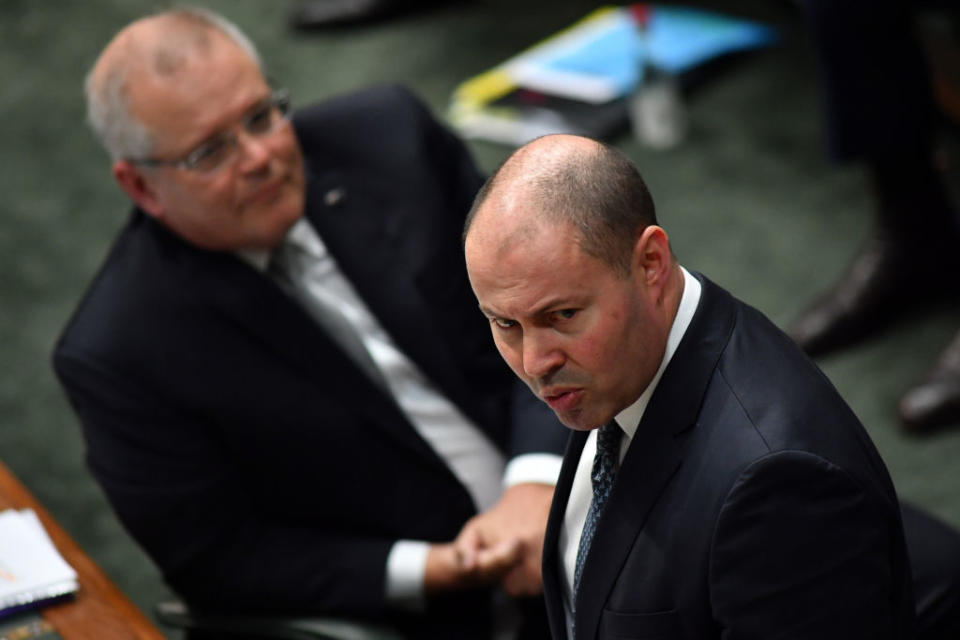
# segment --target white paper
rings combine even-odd
[[[18,510],[8,509],[0,512],[0,610],[55,597],[76,591],[78,586],[76,573],[61,556],[33,510],[29,509]]]

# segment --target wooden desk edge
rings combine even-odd
[[[77,573],[80,589],[74,599],[58,604],[45,607],[41,610],[43,616],[65,640],[165,640],[165,637],[82,550],[42,506],[4,465],[0,462],[0,508],[33,508],[59,551]]]

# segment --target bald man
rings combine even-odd
[[[482,188],[467,219],[464,241],[470,281],[498,349],[515,374],[573,430],[553,502],[544,545],[544,589],[554,638],[914,638],[914,603],[910,567],[896,494],[880,457],[860,423],[820,371],[766,318],[699,274],[684,269],[673,256],[666,231],[657,224],[653,201],[637,169],[618,151],[583,137],[546,136],[516,151]],[[955,546],[939,559],[956,564]]]
[[[231,612],[336,616],[388,625],[409,638],[439,638],[544,637],[541,599],[505,597],[539,595],[542,536],[566,434],[553,415],[513,378],[494,350],[470,292],[458,243],[464,217],[481,180],[465,148],[411,94],[394,86],[372,89],[303,109],[290,118],[289,95],[267,83],[255,48],[236,27],[210,12],[184,8],[145,18],[125,27],[106,47],[87,78],[90,123],[110,154],[113,177],[135,206],[55,349],[54,367],[82,423],[90,467],[122,521],[191,607]],[[461,535],[482,561],[465,566],[452,542]],[[526,628],[506,609],[511,602],[529,606]]]

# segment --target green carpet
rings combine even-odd
[[[121,25],[159,5],[151,0],[91,0],[87,2],[4,0],[0,5],[0,132],[0,185],[4,198],[0,221],[0,456],[137,605],[146,610],[168,593],[151,564],[123,532],[85,468],[80,431],[49,367],[49,350],[126,214],[126,200],[111,181],[106,158],[83,124],[82,77],[105,42]],[[864,179],[856,169],[830,166],[823,154],[815,72],[799,19],[789,2],[765,0],[719,1],[693,3],[774,22],[784,30],[782,46],[744,56],[721,68],[690,97],[691,135],[681,148],[659,153],[638,148],[627,135],[615,141],[638,162],[654,193],[662,221],[683,264],[706,273],[782,325],[837,274],[855,250],[872,212]],[[430,11],[376,25],[331,33],[293,34],[285,24],[292,3],[261,0],[200,1],[234,19],[257,42],[274,78],[292,90],[296,105],[375,82],[400,82],[413,88],[441,115],[457,82],[491,66],[579,18],[597,6],[583,1],[499,0],[452,2]],[[956,305],[904,321],[869,343],[820,362],[867,427],[887,463],[901,496],[922,505],[960,527],[960,475],[952,464],[960,458],[960,429],[923,439],[908,438],[897,429],[895,407],[899,394],[921,375],[960,324],[960,306]],[[493,144],[472,144],[478,162],[489,171],[509,150]]]

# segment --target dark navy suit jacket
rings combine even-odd
[[[883,463],[860,423],[821,372],[766,318],[702,276],[702,296],[692,322],[658,384],[625,457],[600,520],[582,574],[574,611],[577,640],[593,638],[686,638],[690,640],[760,638],[913,638],[913,593],[897,498]],[[545,542],[544,583],[553,637],[566,637],[557,542],[573,477],[587,433],[579,432],[571,439],[556,490]]]
[[[463,637],[484,632],[488,613],[483,593],[472,592],[428,603],[430,616],[398,617],[386,607],[384,591],[387,554],[397,538],[449,542],[476,510],[466,490],[408,422],[391,397],[379,389],[303,310],[268,279],[232,254],[205,251],[189,245],[140,211],[134,211],[56,346],[53,364],[83,425],[90,467],[125,526],[158,564],[170,584],[194,606],[232,610],[335,614],[396,623],[415,637]],[[568,435],[552,413],[519,384],[498,355],[468,284],[460,243],[462,220],[482,180],[462,144],[432,118],[423,105],[402,89],[388,86],[338,98],[298,112],[294,121],[308,167],[307,216],[353,285],[395,342],[432,382],[508,456],[537,451],[560,453]]]

